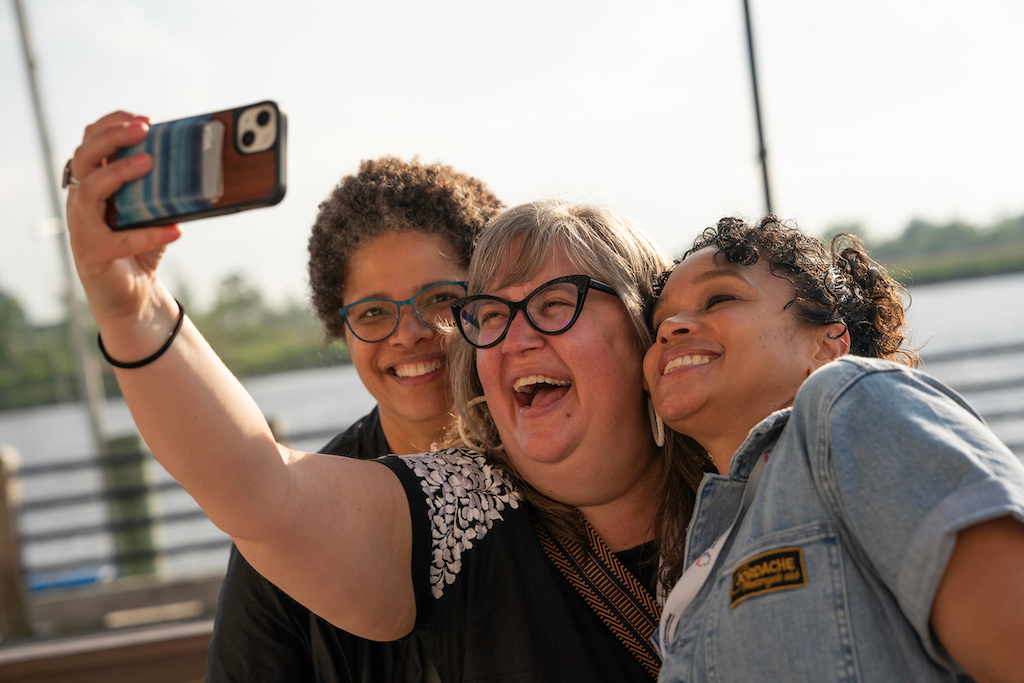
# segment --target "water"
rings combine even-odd
[[[362,385],[352,365],[279,374],[251,379],[243,383],[266,415],[284,421],[291,433],[316,431],[339,432],[371,409],[375,402]],[[91,433],[84,406],[67,404],[0,413],[0,444],[12,446],[19,454],[23,466],[91,459]],[[66,539],[25,545],[23,556],[30,584],[76,583],[110,575],[110,566],[99,566],[77,572],[62,572],[57,576],[34,576],[31,568],[53,563],[68,562],[114,552],[111,535],[102,532]],[[100,501],[68,507],[22,513],[20,521],[21,534],[32,534],[74,526],[104,523],[107,519],[106,505]],[[29,477],[21,483],[24,501],[95,491],[101,487],[101,474],[96,468]],[[225,569],[227,554],[223,549],[170,556],[165,566],[167,576],[212,573]],[[206,519],[166,525],[161,533],[168,546],[227,538]],[[134,424],[123,400],[107,401],[108,428],[112,434],[132,433]],[[198,509],[191,497],[181,489],[160,494],[160,509],[166,514]],[[327,436],[289,444],[303,450],[318,450],[328,440]],[[170,481],[170,476],[155,462],[157,481]]]
[[[908,310],[908,320],[914,331],[911,342],[919,351],[925,362],[923,369],[954,387],[991,381],[1024,379],[1024,353],[1019,353],[957,361],[929,363],[928,356],[957,350],[1024,342],[1024,273],[923,286],[911,289],[912,302]],[[999,390],[965,393],[972,405],[984,415],[998,411],[1016,411],[1024,414],[1024,389],[1013,388]],[[1017,417],[1010,419],[989,420],[993,431],[1006,443],[1016,445],[1024,443],[1024,419]]]
[[[1024,341],[1024,273],[913,288],[908,318],[915,331],[911,340],[927,361],[928,355],[952,350]],[[338,432],[368,411],[374,403],[351,366],[285,373],[245,381],[245,385],[266,415],[285,420],[291,434],[319,430]],[[0,413],[0,444],[12,445],[19,452],[24,466],[88,458],[91,439],[85,409],[77,405],[63,405]],[[954,386],[968,382],[1024,377],[1024,353],[961,361],[926,364],[924,369]],[[25,564],[29,567],[93,556],[112,551],[112,541],[107,533],[96,533],[73,539],[29,545],[25,551]],[[64,528],[71,524],[103,523],[107,511],[101,502],[23,515],[20,524],[24,534]],[[100,486],[99,473],[93,469],[30,478],[24,484],[24,500],[96,490]],[[168,576],[222,572],[226,564],[226,551],[218,550],[169,557],[165,570]],[[968,398],[982,413],[1011,410],[1024,413],[1024,390],[1017,388],[968,394]],[[165,527],[164,536],[170,546],[224,537],[207,519]],[[1009,444],[1024,444],[1024,420],[1018,417],[990,422],[997,435]],[[108,424],[113,434],[133,431],[133,424],[123,400],[108,402]],[[195,503],[181,490],[160,495],[164,513],[196,509]],[[317,450],[328,438],[320,436],[314,440],[290,444],[305,450]],[[169,476],[158,466],[158,479],[169,480]]]
[[[916,347],[926,343],[923,353],[1015,342],[1024,342],[1024,272],[1006,275],[950,282],[911,288],[912,301],[908,311],[908,319],[914,330],[913,342]]]

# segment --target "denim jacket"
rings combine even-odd
[[[737,520],[709,577],[681,617],[676,635],[667,646],[659,681],[953,681],[967,678],[930,633],[931,604],[960,529],[1009,514],[1024,522],[1024,467],[959,395],[927,375],[887,361],[847,357],[822,367],[804,382],[792,407],[772,414],[753,429],[732,460],[728,476],[707,475],[701,485],[686,547],[687,567]],[[755,460],[775,443],[750,508],[741,512],[740,499]]]

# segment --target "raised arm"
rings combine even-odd
[[[389,469],[377,463],[293,451],[276,443],[258,407],[186,317],[170,348],[156,361],[135,369],[116,369],[116,375],[138,428],[155,456],[197,501],[212,521],[232,537],[251,564],[290,595],[339,627],[369,639],[394,639],[408,634],[416,617],[411,575],[411,521],[403,487]],[[148,119],[117,111],[88,127],[71,167],[81,184],[69,192],[67,212],[76,266],[108,354],[122,363],[147,358],[165,343],[179,318],[179,307],[157,277],[157,267],[167,245],[182,235],[178,226],[112,232],[104,220],[106,202],[125,182],[148,174],[152,161],[146,154],[111,162],[117,149],[140,142],[148,132]]]

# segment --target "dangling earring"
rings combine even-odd
[[[465,444],[474,450],[482,452],[485,450],[483,446],[475,443],[469,438],[465,430],[464,423],[460,415],[456,419],[456,424],[460,437]]]
[[[663,420],[657,413],[654,407],[651,397],[648,394],[647,401],[647,405],[649,418],[655,443],[659,448],[665,446],[665,426]]]
[[[464,422],[461,415],[456,415],[456,426],[462,441],[473,449],[482,453],[487,449],[482,445],[476,444],[469,438],[466,431]],[[471,400],[467,404],[467,408],[472,407],[480,403],[486,403],[486,397],[481,395]],[[500,451],[504,450],[504,444],[499,444],[494,450]]]

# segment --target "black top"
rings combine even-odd
[[[447,451],[382,459],[400,478],[408,496],[413,524],[413,580],[417,603],[416,633],[422,637],[443,681],[536,682],[651,681],[647,673],[548,559],[534,532],[530,508],[504,473],[475,452],[451,449]],[[639,571],[640,558],[654,553],[647,545],[618,554],[618,558],[650,588],[653,571]]]
[[[303,683],[419,682],[424,681],[422,644],[416,635],[394,643],[379,643],[362,639],[336,628],[297,603],[255,571],[232,545],[228,569],[221,591],[208,658],[207,683]],[[391,452],[382,430],[377,407],[372,412],[332,439],[320,452],[362,459],[372,458]]]

